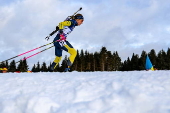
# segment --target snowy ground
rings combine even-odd
[[[133,71],[129,72],[79,72],[57,73],[8,73],[0,74],[0,113],[170,113],[170,71]]]

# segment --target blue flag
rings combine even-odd
[[[146,70],[154,70],[151,62],[147,54],[146,61],[146,62],[145,66]]]

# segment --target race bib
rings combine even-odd
[[[61,47],[67,44],[66,43],[64,40],[60,40],[62,41],[59,41],[59,43],[61,46]]]

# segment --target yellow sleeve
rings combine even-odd
[[[59,29],[63,29],[65,25],[66,26],[70,26],[71,25],[71,21],[63,21],[65,22],[60,22],[59,25]]]

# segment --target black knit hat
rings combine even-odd
[[[84,21],[84,18],[82,14],[76,14],[74,17],[74,19],[83,19]]]

